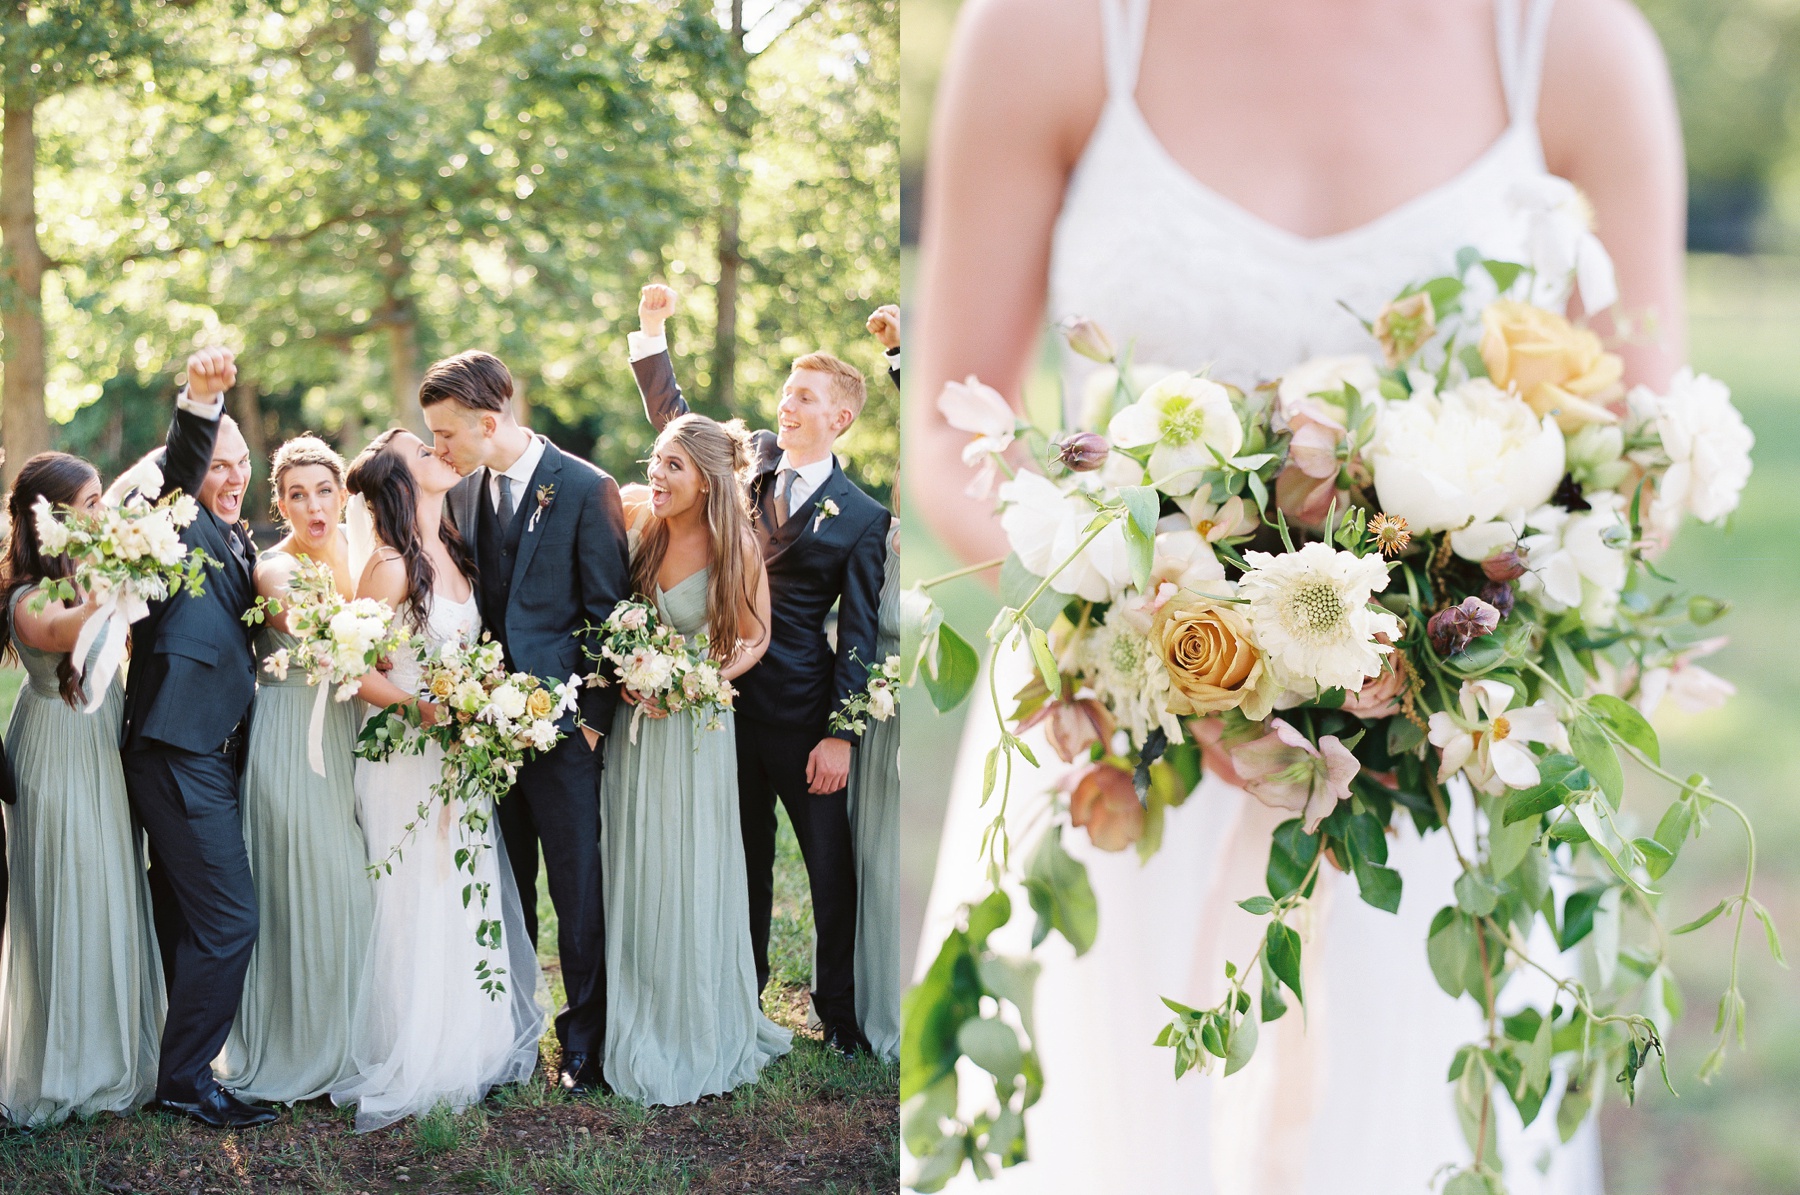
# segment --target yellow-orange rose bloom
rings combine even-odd
[[[1150,641],[1168,674],[1171,686],[1167,708],[1178,717],[1210,714],[1237,707],[1256,689],[1264,670],[1262,655],[1255,648],[1247,620],[1233,604],[1210,596],[1180,594],[1159,608],[1151,627]]]
[[[1588,329],[1575,327],[1559,315],[1519,302],[1501,299],[1487,307],[1482,314],[1483,334],[1478,348],[1494,385],[1517,392],[1538,416],[1553,414],[1564,433],[1572,433],[1585,424],[1616,422],[1616,416],[1603,405],[1623,394],[1621,357],[1603,350],[1598,336]]]
[[[433,696],[441,700],[450,697],[455,687],[454,679],[447,673],[439,673],[433,678],[430,688]]]
[[[555,699],[548,690],[538,689],[532,691],[526,698],[526,711],[528,716],[533,719],[541,719],[547,717],[555,706]]]

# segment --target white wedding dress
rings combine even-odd
[[[1422,841],[1407,824],[1390,845],[1407,887],[1397,916],[1366,906],[1349,880],[1328,868],[1305,930],[1307,1008],[1264,1027],[1256,1058],[1238,1075],[1173,1078],[1173,1053],[1150,1044],[1169,1016],[1158,995],[1205,1007],[1223,998],[1222,962],[1250,959],[1261,924],[1234,906],[1262,888],[1271,828],[1285,817],[1210,776],[1181,807],[1169,811],[1161,853],[1141,867],[1134,853],[1101,853],[1077,830],[1063,840],[1088,867],[1100,909],[1099,942],[1080,960],[1057,934],[1044,945],[1034,1013],[1046,1094],[1027,1115],[1031,1160],[983,1186],[963,1172],[957,1191],[1254,1195],[1424,1195],[1439,1168],[1468,1161],[1446,1074],[1455,1049],[1482,1034],[1476,1002],[1448,998],[1431,977],[1424,946],[1431,917],[1452,899],[1457,864],[1442,833]],[[1405,284],[1446,272],[1463,245],[1519,260],[1521,232],[1505,201],[1510,187],[1545,174],[1534,115],[1549,2],[1536,0],[1522,18],[1514,0],[1497,0],[1499,47],[1511,124],[1462,174],[1365,225],[1329,237],[1303,238],[1267,223],[1195,180],[1159,144],[1133,99],[1148,0],[1102,0],[1109,100],[1070,182],[1053,239],[1051,317],[1085,315],[1136,347],[1136,360],[1254,385],[1312,356],[1373,352],[1365,330],[1339,304],[1370,316]],[[996,739],[991,711],[977,701],[960,753],[922,940],[921,975],[963,903],[985,891],[979,844],[993,807],[979,808],[983,756]],[[1500,1147],[1511,1195],[1596,1195],[1602,1189],[1597,1136],[1590,1123],[1565,1147],[1555,1134],[1555,1096],[1526,1131],[1502,1096]],[[1002,953],[1025,954],[1034,915],[1016,887],[1014,922],[993,939]],[[1032,748],[1050,766],[1034,774],[1015,762],[1015,792],[1048,790],[1061,770],[1037,731]],[[1016,692],[1032,672],[1027,658],[1001,655],[1001,692]],[[1077,402],[1092,365],[1068,354],[1065,391]],[[964,1094],[993,1091],[964,1060]]]
[[[477,842],[440,800],[431,818],[408,835],[405,829],[440,778],[442,751],[433,743],[420,755],[397,753],[384,762],[356,761],[353,781],[370,863],[386,861],[396,843],[402,847],[390,873],[377,875],[372,933],[352,1025],[351,1052],[358,1073],[330,1093],[334,1103],[357,1105],[356,1131],[374,1130],[445,1104],[458,1113],[498,1086],[532,1077],[545,1024],[543,978],[523,922],[517,892],[497,828],[491,824]],[[470,641],[481,633],[477,597],[454,603],[434,593],[424,639],[432,652],[451,639]],[[455,865],[456,851],[477,844],[476,880],[489,885],[488,910],[474,897],[465,908],[462,893],[471,876]],[[403,690],[416,690],[421,670],[417,660],[396,658],[389,679]],[[476,926],[498,909],[503,924],[500,950],[477,944]],[[497,998],[482,989],[476,965],[485,958],[492,970],[504,969],[505,992]]]

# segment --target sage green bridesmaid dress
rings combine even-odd
[[[280,682],[261,669],[249,737],[241,802],[242,820],[261,923],[237,1014],[217,1070],[220,1083],[241,1096],[286,1104],[321,1096],[356,1073],[351,1056],[351,1021],[373,919],[373,882],[366,869],[367,850],[357,818],[352,766],[361,702],[327,699],[323,741],[326,776],[315,774],[308,761],[307,729],[318,692],[296,667]],[[266,626],[257,636],[255,651],[259,662],[297,640]]]
[[[883,1059],[899,1057],[901,988],[899,926],[900,719],[897,713],[886,721],[870,721],[856,750],[848,787],[848,809],[857,868],[858,912],[854,966],[857,1020],[873,1051]],[[898,520],[890,530],[878,624],[877,664],[900,651]]]
[[[5,736],[19,799],[4,809],[10,885],[6,932],[0,951],[0,1106],[13,1124],[40,1126],[104,1112],[128,1112],[148,1102],[154,1093],[166,995],[150,908],[141,834],[133,825],[119,754],[124,694],[116,676],[96,712],[87,715],[63,700],[56,671],[62,655],[30,648],[15,636],[14,642],[27,674]]]
[[[762,1015],[752,955],[746,878],[739,819],[734,729],[729,711],[713,731],[687,712],[641,721],[631,742],[632,707],[622,703],[610,733],[602,779],[602,818],[608,993],[604,1074],[617,1093],[644,1104],[683,1105],[754,1081],[766,1063],[790,1049],[792,1035]],[[690,637],[706,628],[707,569],[657,595],[663,620]]]

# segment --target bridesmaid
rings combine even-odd
[[[243,825],[260,915],[259,932],[236,1019],[224,1049],[219,1081],[246,1099],[290,1103],[320,1096],[355,1072],[349,1047],[351,1018],[371,927],[373,900],[352,782],[358,703],[327,700],[323,739],[326,775],[315,774],[308,761],[308,728],[317,693],[297,666],[282,681],[261,670],[242,788]],[[321,440],[303,435],[281,445],[272,461],[276,508],[289,529],[287,537],[259,556],[254,576],[259,595],[280,600],[304,559],[327,565],[342,596],[353,598],[355,581],[341,519],[346,499],[343,459]],[[258,661],[294,644],[284,612],[270,615],[255,640]]]
[[[848,806],[858,871],[858,913],[855,958],[856,1010],[859,1025],[877,1057],[896,1060],[900,1044],[899,847],[900,780],[900,723],[897,710],[888,720],[870,720],[855,754],[848,789]],[[891,522],[878,620],[875,664],[899,653],[899,554],[900,524],[897,518]]]
[[[6,735],[17,792],[17,803],[5,807],[11,886],[7,931],[0,952],[0,1112],[14,1124],[40,1126],[107,1111],[128,1112],[149,1101],[154,1092],[165,997],[140,841],[131,819],[119,754],[124,694],[116,676],[94,714],[82,713],[87,697],[67,655],[96,605],[55,603],[33,611],[31,598],[44,580],[69,576],[68,561],[40,553],[33,508],[41,495],[52,504],[91,512],[101,505],[101,482],[91,464],[64,453],[43,453],[23,464],[8,502],[12,531],[0,579],[0,637],[28,672]]]
[[[736,780],[736,752],[730,712],[712,732],[695,715],[648,708],[631,743],[632,705],[621,705],[612,728],[601,788],[608,986],[604,1073],[615,1092],[645,1104],[682,1105],[754,1081],[766,1063],[789,1049],[792,1036],[762,1015],[753,960]],[[727,680],[742,674],[762,656],[769,638],[769,589],[740,479],[750,457],[743,429],[690,413],[666,425],[650,460],[650,486],[626,486],[622,492],[631,531],[633,589],[655,602],[663,619],[688,638],[704,632]]]

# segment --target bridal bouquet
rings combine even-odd
[[[630,741],[635,743],[646,703],[672,714],[686,710],[704,718],[704,729],[715,730],[722,726],[722,713],[731,709],[737,692],[708,653],[707,637],[702,634],[690,641],[661,620],[653,604],[636,600],[619,601],[601,629],[599,652],[586,652],[595,664],[610,664],[617,672],[620,683],[636,707],[629,728]],[[612,683],[598,670],[588,678],[588,684],[600,686]]]
[[[419,683],[420,699],[440,706],[440,717],[426,726],[414,706],[392,707],[368,721],[359,738],[358,755],[379,762],[396,751],[418,754],[433,742],[443,751],[442,774],[389,857],[371,868],[389,875],[406,839],[429,820],[440,801],[447,817],[452,808],[465,831],[465,846],[456,852],[456,865],[470,877],[461,894],[465,906],[478,897],[484,911],[489,907],[490,885],[478,879],[477,860],[485,843],[496,803],[512,789],[520,767],[531,753],[551,750],[565,736],[556,724],[563,714],[575,708],[580,685],[578,677],[549,685],[534,675],[506,671],[502,645],[485,636],[478,643],[447,642],[424,659]],[[476,942],[498,952],[503,935],[500,918],[482,918],[476,926]],[[485,957],[476,965],[484,989],[495,999],[504,992],[504,969],[492,968]]]
[[[46,555],[64,555],[75,565],[73,578],[46,580],[34,602],[77,601],[78,591],[94,596],[99,607],[83,626],[69,658],[78,678],[86,668],[87,713],[99,707],[123,658],[129,626],[149,614],[149,604],[184,590],[195,597],[201,593],[205,565],[212,562],[201,548],[188,548],[180,541],[180,531],[194,521],[199,509],[196,500],[185,494],[172,495],[154,503],[136,492],[117,505],[110,505],[93,514],[54,508],[41,495],[33,512],[41,550]],[[89,664],[90,649],[103,631],[108,633],[96,658]]]
[[[870,720],[887,721],[897,712],[897,693],[901,680],[900,656],[890,654],[881,664],[869,669],[868,684],[863,691],[844,699],[839,710],[834,712],[829,719],[829,728],[833,731],[849,730],[859,735],[864,733]]]
[[[406,647],[408,637],[398,628],[394,611],[379,599],[349,599],[342,598],[329,567],[309,558],[301,558],[283,605],[287,608],[289,632],[298,641],[294,648],[281,648],[264,659],[264,668],[278,680],[285,680],[290,668],[299,667],[318,692],[309,724],[308,761],[314,773],[324,776],[323,730],[327,691],[336,684],[335,700],[346,703],[357,696],[361,679],[376,668],[380,660]],[[260,621],[260,607],[245,619]]]
[[[1682,1005],[1667,960],[1670,940],[1726,916],[1735,922],[1730,980],[1717,1011],[1718,1043],[1700,1069],[1709,1078],[1744,1025],[1736,954],[1747,916],[1760,918],[1777,959],[1781,952],[1768,913],[1751,895],[1755,840],[1745,816],[1700,776],[1665,771],[1649,715],[1676,675],[1696,703],[1721,701],[1731,688],[1693,662],[1719,644],[1700,635],[1724,604],[1676,592],[1655,561],[1684,520],[1723,521],[1749,476],[1751,439],[1722,382],[1682,370],[1663,393],[1621,385],[1622,361],[1558,311],[1567,292],[1527,267],[1463,252],[1454,273],[1407,288],[1369,321],[1372,355],[1308,361],[1254,390],[1179,371],[1149,382],[1091,322],[1064,325],[1070,347],[1108,365],[1084,426],[1040,432],[976,379],[945,387],[939,410],[973,438],[965,455],[982,493],[994,484],[1011,555],[948,576],[1000,565],[1003,603],[987,640],[1026,653],[1036,675],[1015,695],[987,686],[1001,734],[985,760],[983,798],[995,811],[984,840],[992,892],[965,908],[922,982],[907,995],[902,1063],[903,1128],[918,1190],[937,1190],[967,1163],[979,1177],[1027,1159],[1024,1115],[1046,1083],[1031,1034],[1035,960],[998,953],[989,937],[1014,915],[1008,887],[1023,887],[1036,918],[1034,945],[1056,930],[1080,955],[1093,945],[1103,911],[1064,835],[1084,831],[1099,849],[1154,854],[1166,819],[1210,768],[1291,817],[1273,833],[1264,891],[1241,893],[1240,907],[1267,922],[1257,951],[1224,964],[1224,999],[1207,1009],[1164,1000],[1173,1017],[1159,1036],[1176,1074],[1249,1065],[1261,1024],[1303,1002],[1301,912],[1327,867],[1346,874],[1368,904],[1394,912],[1408,877],[1389,865],[1388,830],[1400,819],[1448,838],[1462,873],[1421,946],[1442,989],[1480,1004],[1486,1032],[1445,1062],[1473,1161],[1450,1178],[1445,1195],[1504,1191],[1491,1112],[1503,1095],[1529,1124],[1548,1105],[1566,1141],[1616,1078],[1625,1099],[1652,1058],[1668,1082],[1662,1035]],[[1718,812],[1742,822],[1750,850],[1742,888],[1670,931],[1658,882]],[[967,696],[978,674],[976,649],[924,592],[944,576],[903,595],[904,669],[945,710]],[[1671,785],[1674,798],[1656,815],[1623,806],[1625,759]],[[1055,791],[1019,792],[1014,761],[1038,767],[1031,730],[1069,767]],[[1525,970],[1549,979],[1554,998],[1502,1016],[1500,993]],[[979,1069],[992,1101],[958,1088]],[[1008,820],[1034,838],[1016,860]],[[1538,953],[1580,948],[1580,967]]]

